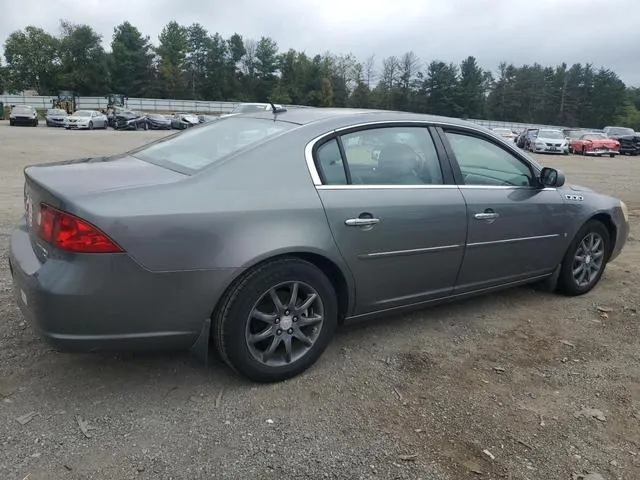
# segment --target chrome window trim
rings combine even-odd
[[[360,123],[338,128],[322,134],[312,139],[306,144],[304,153],[307,166],[313,182],[317,188],[326,189],[339,186],[324,185],[321,180],[313,156],[313,150],[316,144],[326,138],[349,130],[372,126],[385,125],[392,127],[399,124],[408,124],[425,127],[447,127],[486,135],[487,131],[472,124],[464,125],[446,122],[423,120],[381,120]],[[384,185],[380,186],[360,185],[341,185],[339,189],[386,188],[438,188],[447,187],[470,188],[509,189],[535,189],[535,187],[523,186],[491,186],[469,185],[430,185],[390,186]],[[507,147],[507,150],[522,161],[526,162],[535,172],[539,173],[539,167],[508,142],[496,135],[492,136],[499,140],[502,147]],[[556,188],[547,188],[535,190],[556,190]]]
[[[483,189],[488,190],[521,190],[544,191],[556,191],[557,187],[549,187],[539,188],[527,186],[495,186],[473,185],[440,184],[432,185],[356,185],[325,185],[321,184],[316,186],[316,190],[402,190],[425,189],[448,189],[471,190]]]
[[[371,253],[359,255],[359,258],[364,259],[371,259],[388,257],[393,256],[399,256],[420,254],[424,253],[437,252],[447,250],[457,249],[464,248],[465,244],[455,244],[451,245],[444,245],[432,247],[428,247],[404,250],[392,251],[387,251]]]

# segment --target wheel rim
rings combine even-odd
[[[253,307],[246,325],[245,334],[246,343],[253,358],[261,364],[271,367],[278,367],[288,365],[295,362],[305,356],[314,346],[322,329],[324,321],[324,306],[321,298],[317,291],[306,283],[293,281],[279,284],[266,291],[260,298]]]
[[[592,232],[586,235],[580,243],[575,254],[572,268],[573,278],[578,286],[583,287],[590,285],[594,280],[602,268],[605,250],[605,246],[603,237],[597,233]]]

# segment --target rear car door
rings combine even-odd
[[[313,149],[313,164],[318,172],[317,189],[324,206],[330,227],[339,249],[355,279],[356,289],[355,316],[446,296],[451,293],[462,259],[466,230],[466,209],[463,197],[455,184],[449,163],[440,164],[445,155],[439,142],[440,156],[429,128],[425,125],[413,123],[363,126],[330,135],[318,142]]]
[[[456,293],[482,289],[545,275],[553,271],[563,256],[565,245],[566,208],[561,195],[555,188],[544,188],[539,185],[537,168],[522,155],[491,136],[479,131],[456,128],[444,128],[441,132],[443,142],[452,162],[452,168],[468,207],[468,229],[464,259],[455,287]]]

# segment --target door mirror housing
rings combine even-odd
[[[563,186],[565,182],[565,175],[561,171],[548,167],[544,167],[541,171],[539,176],[539,180],[540,184],[544,187],[553,187],[557,188]]]

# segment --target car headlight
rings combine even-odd
[[[537,141],[536,140],[535,145],[538,147],[543,147],[546,145],[543,142]]]
[[[628,222],[629,216],[628,212],[628,208],[624,201],[620,201],[620,205],[625,221]]]

